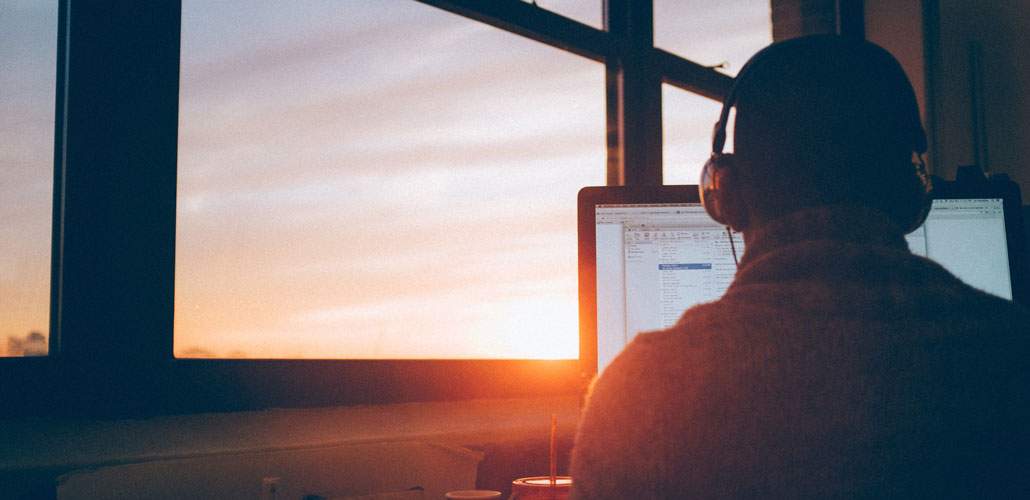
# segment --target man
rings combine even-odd
[[[720,300],[689,309],[672,329],[638,335],[592,386],[573,454],[574,497],[581,498],[1029,498],[1027,449],[1030,317],[1020,306],[971,288],[932,261],[910,254],[903,234],[920,226],[928,206],[924,177],[913,159],[927,150],[913,91],[899,64],[886,51],[871,44],[827,35],[780,42],[759,53],[743,68],[727,101],[702,182],[706,207],[713,217],[743,232],[747,247],[732,285]],[[733,156],[721,154],[729,106],[737,107]]]

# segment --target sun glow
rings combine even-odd
[[[244,10],[188,0],[183,5],[176,275],[175,352],[181,357],[416,359],[568,359],[578,357],[575,198],[580,187],[605,182],[604,65],[419,3],[388,1],[360,7],[330,3],[306,2],[287,17],[275,2],[253,2]]]

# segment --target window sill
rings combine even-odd
[[[158,417],[149,419],[104,421],[100,420],[31,419],[9,420],[0,425],[0,442],[7,444],[0,456],[0,477],[8,481],[24,481],[53,485],[57,477],[70,471],[136,464],[161,463],[230,456],[254,457],[281,452],[299,452],[395,443],[418,443],[496,451],[496,443],[511,443],[500,448],[518,447],[520,443],[546,443],[552,413],[559,419],[559,439],[570,445],[579,416],[579,399],[575,397],[541,399],[476,400],[307,409],[278,409],[232,413],[211,413]],[[515,471],[524,475],[541,474],[534,466],[533,470]]]

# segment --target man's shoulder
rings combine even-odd
[[[703,368],[709,366],[708,357],[710,342],[721,337],[725,338],[729,332],[721,315],[725,313],[724,306],[718,301],[693,307],[687,311],[673,327],[640,333],[630,342],[595,382],[594,392],[618,394],[626,398],[629,391],[632,398],[665,397],[667,392],[683,393],[687,385],[700,384],[704,378]]]
[[[573,455],[572,471],[578,482],[578,498],[652,496],[676,478],[650,476],[650,481],[633,471],[653,471],[674,466],[683,459],[680,452],[688,447],[683,427],[697,422],[691,415],[702,408],[689,403],[698,399],[707,381],[705,371],[712,366],[706,360],[705,349],[692,344],[691,335],[679,324],[672,328],[638,334],[593,383],[589,392]]]
[[[607,370],[621,375],[654,376],[660,375],[667,370],[677,371],[689,365],[685,364],[690,358],[698,356],[705,348],[707,343],[712,337],[727,334],[723,316],[727,311],[721,300],[692,307],[683,314],[675,325],[664,329],[641,332],[626,346],[613,363],[614,370]],[[661,366],[662,370],[655,370],[655,366]]]

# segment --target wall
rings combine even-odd
[[[924,38],[922,34],[924,21],[922,11],[921,2],[917,0],[864,0],[865,34],[867,39],[883,47],[894,55],[902,65],[915,90],[922,113],[923,123],[928,124],[931,117],[927,113],[927,96],[926,91]]]
[[[1021,186],[1025,198],[1030,189],[1030,133],[1024,125],[1030,121],[1030,101],[1025,93],[1030,86],[1030,66],[1022,61],[1020,41],[1030,40],[1030,0],[993,0],[989,3],[966,0],[865,0],[866,37],[895,53],[909,72],[924,107],[924,117],[931,120],[928,127],[931,143],[931,168],[936,174],[950,178],[959,165],[982,163],[986,171],[1007,173]],[[974,71],[971,59],[972,51],[979,51],[980,71]],[[976,86],[983,90],[978,97],[974,92]]]
[[[835,0],[770,0],[770,5],[773,30],[773,41],[779,41],[808,34],[820,34],[835,33],[837,29],[837,9]]]

